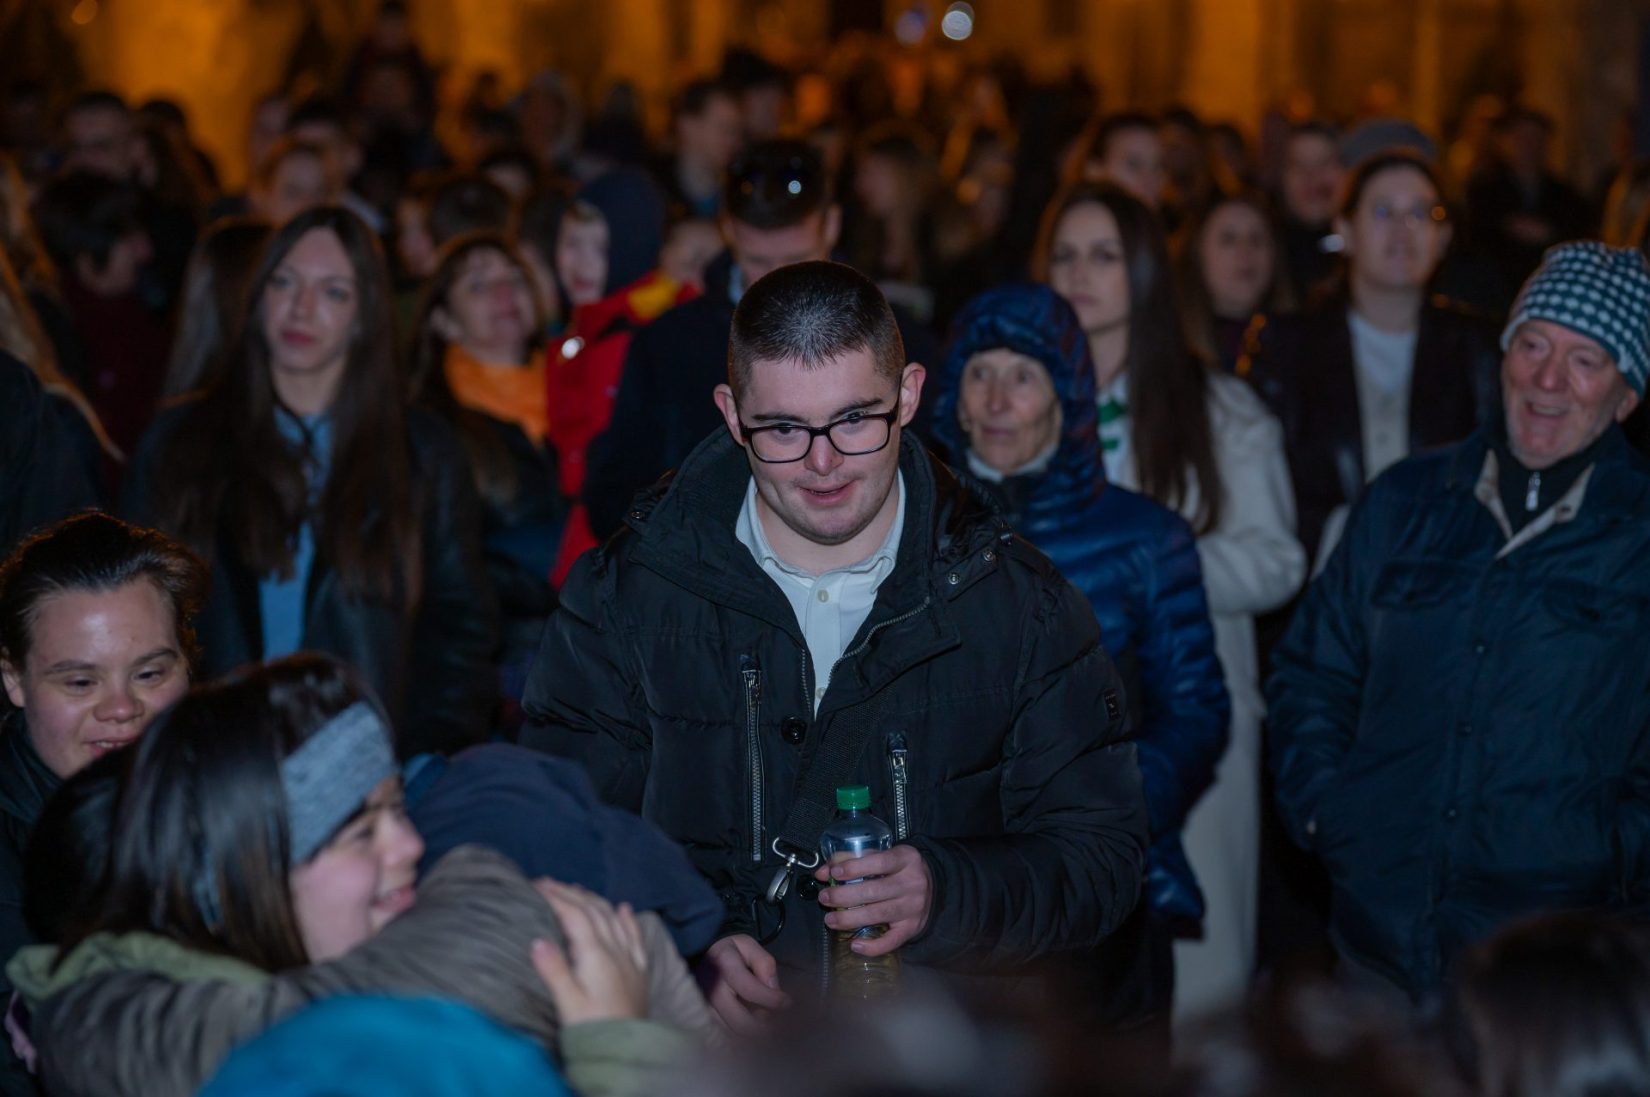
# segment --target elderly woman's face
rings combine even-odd
[[[968,436],[971,450],[991,468],[1006,474],[1025,466],[1046,450],[1058,436],[1062,419],[1058,398],[1047,370],[1035,359],[1002,347],[973,355],[964,367],[959,403],[959,423]]]

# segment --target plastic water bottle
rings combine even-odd
[[[873,940],[887,932],[887,925],[873,925],[850,931],[832,930],[829,935],[827,966],[829,991],[836,996],[857,999],[885,997],[898,991],[900,981],[900,964],[897,954],[891,953],[877,957],[861,956],[850,947],[855,940]],[[832,864],[893,848],[893,834],[888,825],[870,812],[870,795],[867,786],[839,787],[836,792],[838,815],[821,835],[821,854],[824,862]],[[854,880],[834,881],[843,885],[875,877],[862,877]]]

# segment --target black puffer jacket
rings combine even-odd
[[[390,710],[401,755],[453,751],[482,741],[494,695],[495,678],[491,663],[497,641],[497,607],[481,548],[479,504],[464,453],[446,423],[416,408],[408,413],[407,432],[421,517],[423,582],[415,610],[383,600],[353,599],[322,553],[318,551],[307,582],[303,648],[331,654],[355,666]],[[237,559],[231,540],[221,536],[210,553],[211,583],[207,603],[195,623],[203,650],[202,677],[213,677],[262,657],[263,640],[257,575]],[[161,491],[189,490],[187,485],[158,484],[155,469],[160,452],[194,405],[183,404],[164,413],[152,424],[132,461],[123,495],[123,517],[152,526]]]
[[[751,475],[743,451],[720,431],[695,449],[677,474],[632,507],[627,531],[579,562],[564,588],[523,700],[530,720],[523,742],[584,761],[605,798],[643,813],[683,845],[729,906],[724,933],[753,932],[759,895],[778,863],[769,846],[785,824],[802,760],[839,727],[843,713],[878,698],[882,729],[857,762],[851,781],[871,786],[874,809],[926,857],[937,888],[929,924],[902,952],[908,961],[975,971],[1018,972],[1053,953],[1095,945],[1134,908],[1141,885],[1147,821],[1133,746],[1124,745],[1120,688],[1090,607],[1041,554],[1013,534],[908,435],[901,444],[907,512],[894,570],[882,585],[870,616],[832,673],[816,717],[810,701],[816,674],[790,604],[733,533]],[[782,935],[769,947],[788,972],[818,973],[822,908],[792,891]],[[893,752],[903,746],[907,780],[899,782]]]

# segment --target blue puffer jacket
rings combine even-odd
[[[963,369],[973,354],[1003,347],[1039,360],[1049,372],[1063,409],[1062,437],[1049,464],[1041,474],[1010,478],[997,492],[1020,532],[1042,550],[1090,601],[1100,622],[1103,642],[1126,682],[1153,839],[1148,866],[1147,894],[1152,911],[1182,931],[1194,928],[1203,915],[1203,900],[1178,836],[1191,806],[1211,782],[1228,737],[1229,703],[1215,649],[1193,534],[1182,518],[1154,501],[1106,482],[1099,443],[1095,385],[1086,339],[1070,306],[1046,286],[1012,285],[991,290],[971,302],[956,320],[934,411],[933,436],[964,464],[968,446],[957,416]]]

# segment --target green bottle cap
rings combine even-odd
[[[868,786],[840,786],[836,791],[836,802],[839,810],[869,810],[871,801]]]

